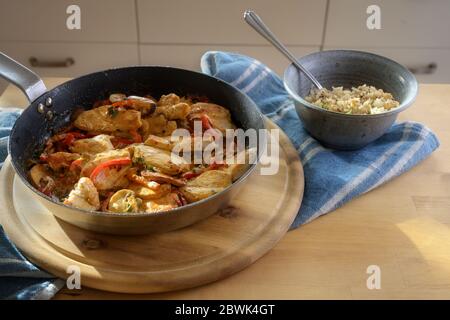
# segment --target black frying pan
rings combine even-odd
[[[90,230],[115,234],[139,234],[157,231],[166,231],[184,227],[209,216],[228,203],[255,167],[254,163],[240,179],[218,194],[198,202],[172,210],[160,213],[119,214],[81,210],[55,201],[35,189],[28,181],[28,160],[34,157],[42,150],[45,140],[63,127],[69,124],[72,112],[80,107],[87,109],[99,100],[108,98],[111,93],[120,92],[129,95],[142,95],[150,94],[155,97],[172,92],[179,95],[196,94],[206,96],[213,102],[226,107],[230,110],[234,122],[243,129],[253,128],[258,130],[265,128],[263,119],[253,101],[241,91],[218,79],[201,73],[169,67],[153,66],[141,66],[113,69],[89,74],[66,82],[49,91],[45,87],[42,81],[36,74],[4,54],[0,52],[0,75],[20,88],[28,97],[30,104],[17,120],[12,130],[9,142],[9,153],[13,167],[22,181],[43,204],[56,216],[68,222]],[[262,151],[258,146],[258,160]]]

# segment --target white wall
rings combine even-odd
[[[243,22],[242,14],[245,9],[254,9],[293,52],[299,56],[323,49],[350,48],[375,52],[389,57],[419,71],[418,78],[421,82],[450,82],[450,36],[450,0],[284,0],[280,1],[266,0],[44,0],[0,0],[0,50],[30,67],[30,58],[35,56],[41,64],[56,63],[72,58],[76,64],[65,67],[31,67],[41,76],[76,76],[97,70],[124,65],[151,64],[171,65],[198,70],[201,53],[210,50],[224,50],[235,51],[250,55],[261,60],[278,73],[282,73],[288,62]],[[77,4],[81,9],[81,30],[67,30],[66,25],[66,7],[71,4]],[[381,8],[381,30],[370,30],[366,27],[367,7],[374,4]],[[438,66],[435,70],[426,69],[432,62]]]

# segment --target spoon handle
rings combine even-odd
[[[256,31],[263,37],[271,43],[282,53],[300,70],[309,78],[318,89],[322,89],[323,87],[313,75],[299,63],[295,57],[288,50],[276,37],[256,13],[250,10],[246,10],[244,14],[244,20]]]

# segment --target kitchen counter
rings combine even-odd
[[[136,298],[165,299],[450,299],[450,85],[420,85],[419,96],[413,106],[399,116],[399,120],[411,120],[423,123],[432,129],[440,139],[441,145],[430,157],[408,172],[380,187],[352,201],[341,208],[308,224],[288,233],[274,249],[248,268],[226,279],[201,287],[169,293],[142,295],[128,295],[104,292],[87,288],[76,291],[64,289],[56,295],[55,299],[123,299]],[[11,106],[26,106],[27,102],[22,93],[10,85],[0,98],[0,107]],[[366,271],[369,265],[378,265],[381,270],[381,289],[368,290],[366,283],[369,276]],[[67,79],[49,78],[44,80],[49,88]]]

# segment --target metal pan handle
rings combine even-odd
[[[13,59],[1,52],[0,53],[0,76],[12,83],[22,90],[27,97],[30,102],[34,101],[37,98],[47,91],[47,89],[44,84],[42,80],[32,71]]]

